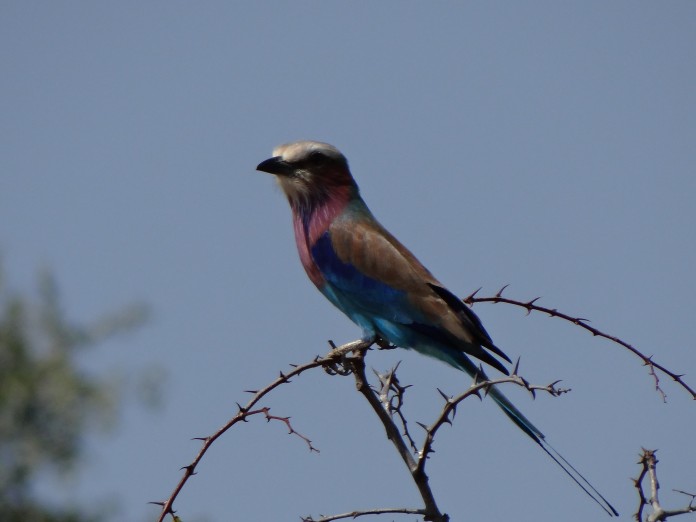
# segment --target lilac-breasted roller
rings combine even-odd
[[[391,234],[377,221],[364,202],[344,156],[332,145],[313,141],[299,141],[276,147],[271,158],[258,164],[257,170],[274,174],[291,207],[296,242],[301,262],[308,276],[323,295],[360,327],[365,340],[381,339],[399,347],[408,348],[441,360],[456,368],[483,379],[487,378],[483,370],[472,361],[471,356],[507,375],[508,371],[499,359],[510,362],[508,356],[495,345],[479,319],[468,306],[446,288]],[[546,452],[574,481],[610,515],[619,515],[616,511],[579,472],[549,445],[544,436],[495,386],[488,393],[508,417]]]

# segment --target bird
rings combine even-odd
[[[256,170],[274,175],[290,206],[295,238],[300,260],[310,280],[327,299],[362,329],[362,341],[384,342],[436,358],[480,380],[489,379],[481,365],[474,362],[472,357],[506,375],[510,375],[503,362],[511,363],[510,358],[496,346],[480,320],[466,304],[437,280],[426,267],[376,219],[362,198],[346,158],[336,147],[324,142],[303,140],[284,144],[274,148],[271,157],[258,164]],[[549,455],[577,485],[611,516],[618,516],[618,512],[577,470],[550,445],[542,432],[517,409],[497,387],[492,386],[487,393],[510,420]]]

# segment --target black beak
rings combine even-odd
[[[275,156],[260,163],[256,168],[256,170],[280,176],[291,176],[295,170],[293,166],[285,161],[283,161],[281,156]]]

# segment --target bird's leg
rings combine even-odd
[[[346,355],[345,353],[340,356],[340,358],[338,361],[328,364],[324,365],[324,371],[330,375],[340,375],[344,376],[349,375],[351,371],[346,364]],[[333,351],[339,349],[333,341],[329,339],[328,343]]]

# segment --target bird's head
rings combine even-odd
[[[257,165],[257,170],[275,175],[280,186],[293,207],[303,207],[315,205],[340,194],[346,197],[351,197],[357,194],[358,190],[357,185],[351,175],[346,158],[340,151],[333,146],[326,143],[311,141],[299,141],[277,146],[273,151],[273,156]]]

